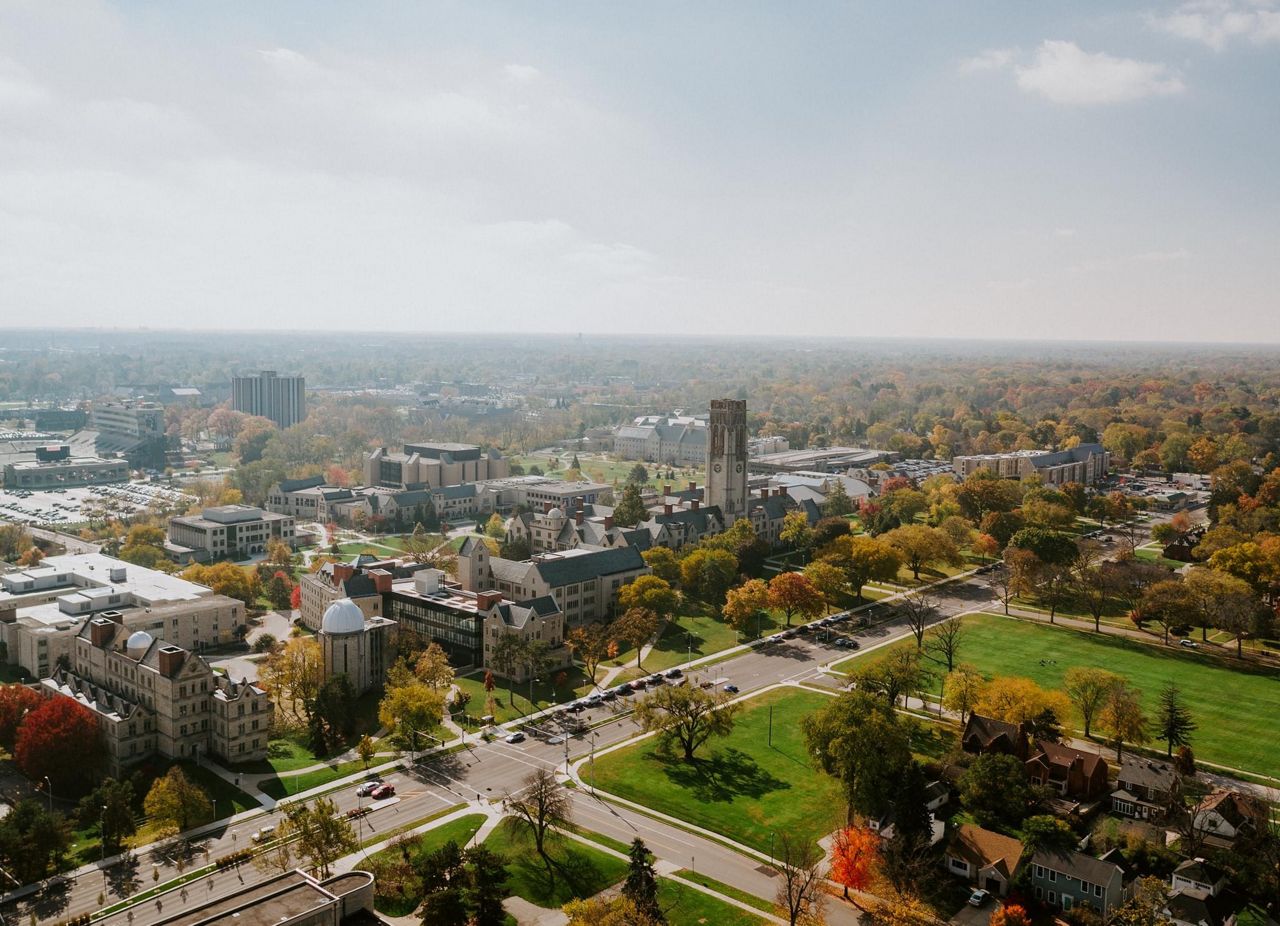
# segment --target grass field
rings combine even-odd
[[[545,908],[556,908],[573,899],[589,897],[624,878],[628,867],[627,862],[596,848],[562,837],[549,844],[548,849],[555,871],[554,881],[549,881],[543,861],[533,849],[531,840],[522,840],[507,820],[490,834],[483,844],[507,858],[508,893]]]
[[[754,926],[768,922],[761,917],[706,894],[677,880],[665,878],[659,878],[658,901],[669,926]]]
[[[1160,689],[1170,680],[1177,682],[1198,726],[1191,740],[1197,758],[1261,775],[1274,775],[1280,767],[1280,674],[1254,671],[1196,653],[1119,638],[990,615],[977,615],[965,619],[966,631],[959,658],[990,675],[1017,675],[1031,678],[1044,687],[1061,688],[1065,672],[1073,666],[1098,666],[1122,675],[1143,692],[1143,700],[1149,714],[1155,709]],[[840,665],[846,671],[859,662],[857,657]],[[883,658],[888,648],[870,654],[873,659]],[[909,639],[898,645],[916,645]]]
[[[421,882],[412,874],[412,870],[423,858],[452,841],[464,848],[486,820],[485,814],[470,814],[433,828],[413,838],[408,845],[408,871],[402,870],[406,863],[399,846],[391,846],[369,857],[370,870],[375,876],[377,887],[375,906],[378,911],[391,916],[407,916],[417,909],[422,900]]]
[[[809,765],[800,728],[801,718],[829,702],[829,698],[816,692],[779,689],[752,699],[739,717],[731,735],[705,746],[694,763],[656,755],[654,738],[597,758],[594,778],[597,787],[767,852],[771,834],[786,832],[816,841],[842,822],[844,804],[839,783]],[[769,707],[773,708],[773,745],[768,744]]]
[[[593,687],[580,668],[575,666],[564,670],[567,676],[565,686],[557,689],[551,680],[535,681],[532,691],[534,700],[532,706],[529,700],[530,687],[528,682],[516,683],[509,688],[506,680],[495,677],[495,687],[492,693],[497,703],[498,712],[495,716],[499,724],[516,719],[552,704],[563,703],[574,700],[590,692]],[[473,674],[459,677],[455,680],[460,689],[470,694],[471,699],[467,706],[467,714],[475,719],[487,713],[485,707],[488,694],[484,689],[484,674]]]

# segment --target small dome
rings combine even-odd
[[[126,643],[126,651],[131,654],[139,653],[144,653],[151,645],[155,641],[151,634],[139,629],[129,636]]]
[[[547,517],[553,519],[559,519],[564,517],[563,511],[558,507],[552,507],[547,513]]]
[[[363,612],[349,597],[336,601],[327,608],[322,618],[321,632],[332,635],[340,635],[360,632],[364,629],[365,618]]]

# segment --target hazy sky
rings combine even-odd
[[[53,325],[711,333],[1139,338],[1280,341],[1280,0],[1122,3],[934,2],[454,3],[0,0],[0,325]]]

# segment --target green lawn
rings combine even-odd
[[[665,878],[659,878],[658,902],[670,926],[754,926],[768,922],[761,917],[706,894],[677,880]]]
[[[720,618],[715,608],[688,601],[686,612],[669,621],[651,653],[643,662],[642,667],[646,674],[661,671],[697,658],[725,650],[738,644],[738,634]],[[627,647],[615,659],[602,662],[602,668],[617,666],[635,668],[635,650]],[[773,625],[767,616],[763,624],[766,634]]]
[[[596,759],[595,786],[768,853],[772,834],[784,832],[817,840],[843,822],[844,803],[838,782],[809,765],[799,720],[830,701],[828,697],[812,691],[777,689],[752,699],[729,737],[712,741],[693,763],[656,754],[654,738]],[[770,705],[773,709],[773,746],[767,744]]]
[[[740,901],[754,907],[763,912],[770,913],[774,912],[775,906],[772,901],[744,891],[689,869],[681,869],[674,872],[674,876],[682,880],[689,881],[708,887],[716,892]],[[761,885],[767,889],[771,886],[768,883]]]
[[[1187,563],[1167,558],[1162,555],[1160,549],[1142,546],[1136,549],[1134,554],[1135,558],[1140,560],[1161,565],[1174,570],[1178,570],[1187,565]]]
[[[495,677],[495,687],[492,693],[498,703],[497,722],[502,723],[519,718],[549,705],[572,701],[590,692],[593,687],[580,668],[576,666],[564,670],[567,676],[563,687],[557,688],[553,682],[554,678],[535,682],[532,689],[534,701],[531,709],[529,698],[530,688],[528,681],[509,686],[505,679]],[[466,711],[471,717],[478,718],[486,713],[485,707],[488,694],[484,689],[484,673],[480,673],[455,678],[459,687],[470,694],[471,698]]]
[[[362,760],[355,759],[307,772],[267,779],[261,783],[260,790],[277,800],[304,792],[363,770],[365,766]],[[388,761],[388,757],[374,758],[369,767]]]
[[[404,847],[408,854],[407,860],[399,845],[393,845],[369,857],[369,870],[374,874],[376,881],[375,907],[379,912],[392,916],[406,916],[412,914],[422,900],[421,883],[413,874],[413,870],[423,858],[452,841],[464,848],[486,820],[485,814],[470,814],[433,828],[410,839]]]
[[[508,892],[544,908],[557,908],[571,900],[589,897],[624,878],[628,868],[627,862],[603,851],[562,836],[548,846],[555,873],[554,881],[549,880],[543,861],[534,850],[532,840],[522,839],[507,820],[491,833],[484,844],[507,858]]]
[[[959,658],[990,675],[1016,675],[1028,677],[1045,687],[1061,688],[1066,670],[1077,665],[1098,666],[1122,675],[1141,691],[1149,715],[1155,710],[1160,689],[1170,680],[1177,682],[1198,726],[1191,739],[1197,758],[1262,775],[1275,774],[1280,765],[1280,674],[1235,666],[1230,658],[1216,659],[1196,652],[991,615],[977,615],[965,618],[966,632]],[[845,671],[857,664],[857,657],[842,664]],[[884,658],[887,648],[875,651],[871,658]],[[915,645],[911,639],[895,645]]]

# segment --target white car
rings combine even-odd
[[[275,829],[274,825],[266,825],[259,830],[253,833],[251,837],[251,841],[256,844],[269,840],[273,837]]]

